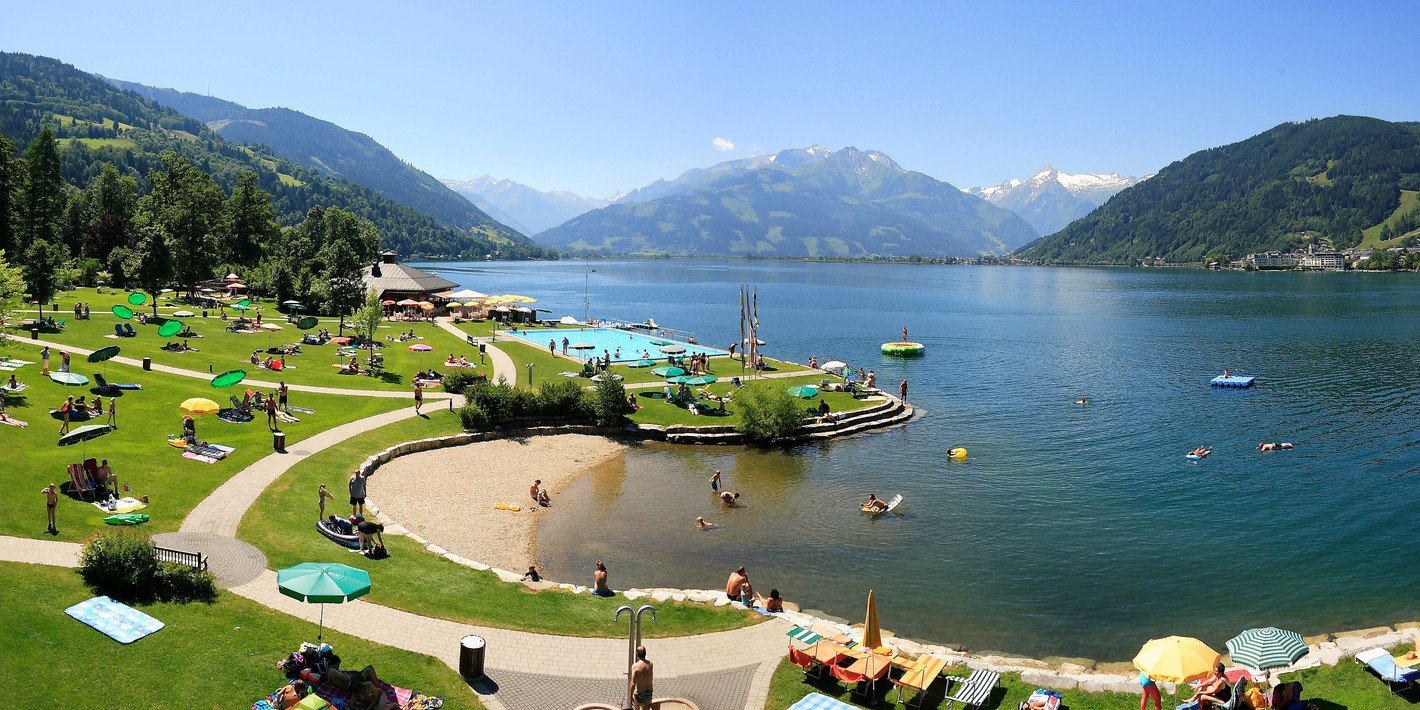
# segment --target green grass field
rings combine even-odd
[[[1387,225],[1392,225],[1402,216],[1420,206],[1420,191],[1402,190],[1400,204],[1383,222],[1363,230],[1363,239],[1358,248],[1386,248],[1399,245],[1404,236],[1388,240],[1381,240],[1382,229]]]
[[[0,627],[0,669],[11,681],[6,693],[13,707],[193,708],[198,707],[245,708],[287,682],[273,665],[305,640],[315,641],[316,629],[312,624],[224,592],[215,604],[157,604],[140,608],[166,624],[163,629],[130,645],[121,645],[62,613],[64,609],[92,596],[74,570],[0,562],[0,605],[6,609],[7,622]],[[327,630],[324,636],[348,668],[358,669],[372,663],[383,680],[445,699],[445,708],[468,710],[484,707],[457,674],[438,660]]]
[[[477,624],[564,635],[617,637],[625,631],[613,622],[611,611],[627,602],[624,597],[602,598],[550,590],[533,593],[521,585],[504,583],[490,572],[482,572],[444,560],[403,536],[387,536],[391,557],[376,561],[349,552],[322,537],[314,528],[318,485],[325,483],[332,491],[341,491],[347,474],[368,455],[398,442],[458,432],[458,419],[444,410],[430,410],[431,418],[403,421],[323,451],[300,463],[265,491],[243,520],[238,536],[265,552],[270,567],[277,568],[306,561],[334,561],[367,569],[374,583],[370,601],[424,615]],[[739,611],[689,604],[666,604],[659,607],[657,624],[647,632],[655,636],[671,636],[743,627],[761,619]]]
[[[17,380],[29,386],[19,397],[8,397],[8,414],[29,424],[27,428],[0,426],[0,448],[24,453],[25,466],[0,466],[0,484],[16,498],[10,515],[0,516],[0,534],[47,538],[41,490],[46,484],[67,481],[66,464],[81,462],[84,455],[109,461],[120,482],[132,486],[132,495],[150,495],[149,522],[142,527],[146,533],[175,530],[187,512],[228,477],[272,451],[272,438],[263,418],[244,424],[230,424],[211,416],[198,418],[199,438],[237,449],[226,459],[210,465],[186,459],[164,441],[167,435],[180,433],[182,416],[177,405],[189,397],[205,397],[224,404],[229,395],[242,393],[240,386],[218,391],[201,380],[119,364],[93,365],[78,356],[70,369],[89,377],[103,371],[110,382],[143,384],[144,390],[129,392],[118,398],[117,431],[81,446],[56,447],[60,423],[49,416],[49,409],[59,407],[68,395],[92,397],[86,387],[65,387],[41,375],[39,349],[28,344],[12,345],[4,349],[4,355],[36,363],[16,369]],[[374,414],[410,405],[401,398],[344,397],[291,392],[291,404],[316,409],[316,414],[300,414],[301,422],[282,425],[289,446],[321,430]],[[59,539],[82,540],[106,525],[100,520],[108,515],[88,503],[62,497],[58,509]],[[52,352],[52,366],[58,368],[58,352]]]
[[[384,357],[384,370],[380,376],[343,374],[335,365],[350,360],[337,355],[339,348],[333,345],[302,345],[302,353],[285,358],[286,365],[295,366],[278,372],[258,369],[250,365],[249,359],[255,350],[264,361],[267,348],[300,342],[302,333],[279,314],[263,321],[282,326],[280,331],[263,331],[253,334],[226,332],[227,323],[216,317],[181,319],[195,332],[204,337],[187,339],[196,352],[173,353],[162,349],[164,344],[184,339],[158,337],[155,325],[141,325],[115,317],[112,313],[94,308],[91,320],[75,321],[62,302],[61,315],[67,321],[63,331],[42,333],[41,339],[91,349],[119,345],[126,357],[151,357],[155,363],[202,372],[244,369],[251,378],[275,382],[352,389],[409,390],[412,374],[422,369],[432,368],[447,373],[442,361],[450,353],[476,354],[454,337],[436,326],[426,323],[386,322],[380,329],[381,346],[376,351]],[[115,324],[128,323],[139,333],[136,338],[110,339]],[[384,342],[382,337],[412,330],[424,340]],[[429,344],[435,350],[425,353],[408,351],[408,347],[418,343]],[[322,322],[321,326],[335,332],[337,324]],[[363,361],[368,356],[363,349],[359,356]]]

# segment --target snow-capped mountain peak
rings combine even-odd
[[[1028,221],[1043,235],[1051,234],[1105,202],[1115,194],[1149,177],[1136,178],[1115,173],[1065,173],[1048,163],[1033,173],[1029,179],[1012,178],[994,186],[968,188],[964,191],[1011,210]]]

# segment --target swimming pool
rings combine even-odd
[[[515,337],[539,348],[546,348],[549,340],[555,341],[557,349],[561,353],[563,339],[566,338],[569,344],[589,344],[595,347],[588,350],[567,350],[569,355],[585,358],[601,357],[604,352],[611,354],[613,362],[632,362],[642,359],[643,353],[649,353],[651,360],[663,360],[668,356],[660,350],[663,343],[671,343],[685,349],[685,353],[676,353],[677,358],[697,354],[704,354],[708,356],[727,356],[727,351],[658,337],[641,333],[610,328],[559,328],[554,329],[521,329],[515,333],[505,333],[510,337]]]

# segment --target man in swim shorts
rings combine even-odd
[[[366,478],[362,471],[357,469],[350,479],[348,484],[350,504],[352,508],[352,515],[362,514],[364,507],[366,495]]]
[[[57,534],[56,516],[57,498],[56,486],[52,482],[41,491],[46,497],[47,519],[48,527],[47,532],[53,534]]]
[[[651,710],[653,694],[652,686],[653,682],[653,664],[646,659],[647,652],[645,646],[637,646],[636,651],[637,660],[632,666],[630,678],[630,689],[633,697],[635,710]]]

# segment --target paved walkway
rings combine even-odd
[[[457,671],[459,642],[467,634],[487,638],[487,680],[472,686],[488,708],[567,707],[591,700],[618,700],[624,682],[626,643],[618,639],[561,637],[466,624],[423,616],[362,600],[326,607],[326,626],[381,644],[435,657]],[[274,571],[264,568],[265,558],[250,544],[234,539],[241,520],[263,491],[296,464],[323,449],[415,415],[410,407],[337,426],[296,443],[288,452],[266,455],[223,483],[191,511],[178,531],[155,538],[174,547],[185,545],[207,551],[215,576],[231,591],[273,609],[316,623],[321,611],[320,606],[303,604],[278,593]],[[709,710],[759,710],[765,701],[773,671],[785,651],[787,622],[775,619],[743,629],[685,637],[647,640],[651,658],[657,663],[658,695],[681,692]],[[0,536],[0,560],[72,567],[78,565],[79,544]],[[516,374],[510,357],[490,346],[495,373],[513,381]],[[463,332],[441,323],[444,328],[463,338]],[[607,603],[608,616],[614,614],[615,600]],[[177,374],[208,376],[170,368]]]
[[[482,338],[476,338],[485,344],[487,356],[492,363],[494,372],[491,380],[495,382],[501,377],[505,379],[509,385],[516,386],[518,374],[516,365],[511,357],[498,348],[491,342]],[[452,324],[448,318],[435,318],[436,325],[459,339],[462,343],[469,344],[469,335]]]

